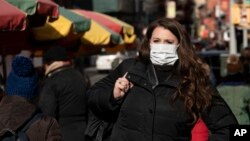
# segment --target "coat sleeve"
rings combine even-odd
[[[238,125],[236,118],[229,107],[224,100],[219,94],[217,90],[214,87],[214,95],[212,96],[212,100],[211,107],[206,110],[206,111],[202,113],[202,118],[209,130],[209,141],[217,141],[221,140],[225,141],[229,141],[230,133],[230,126],[234,125]]]
[[[126,73],[128,66],[132,65],[131,64],[131,61],[127,60],[125,60],[115,69],[108,75],[104,78],[98,82],[88,90],[87,95],[88,93],[88,103],[90,110],[94,113],[98,115],[113,115],[119,107],[119,106],[122,101],[123,100],[116,101],[114,100],[113,95],[113,91],[115,82],[117,79],[117,78],[121,77]]]

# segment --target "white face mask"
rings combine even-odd
[[[158,44],[158,43],[156,44],[152,43],[154,44],[150,44],[150,58],[151,62],[155,65],[161,65],[159,66],[168,65],[174,65],[174,64],[178,59],[177,51],[178,45],[170,44]]]

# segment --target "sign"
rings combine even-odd
[[[237,4],[233,4],[231,14],[232,15],[231,18],[233,24],[237,24],[243,27],[244,28],[249,28],[250,26],[250,5]]]
[[[230,126],[230,141],[248,141],[250,136],[250,125],[237,125],[233,126]]]
[[[240,22],[240,8],[238,4],[233,4],[231,10],[232,8],[231,13],[232,16],[231,17],[231,22],[234,24],[239,24]]]
[[[250,9],[246,7],[242,7],[240,12],[242,13],[240,13],[241,19],[240,24],[245,25],[246,25],[246,26],[250,24],[250,19],[249,18],[250,14],[249,16]]]
[[[176,16],[176,2],[174,1],[166,1],[165,6],[166,9],[165,10],[166,14],[165,14],[167,18],[175,18]]]

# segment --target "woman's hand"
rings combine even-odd
[[[117,100],[123,98],[125,94],[129,89],[133,87],[133,84],[126,79],[127,72],[126,72],[123,77],[118,78],[115,83],[115,85],[113,91],[113,95],[115,100]]]

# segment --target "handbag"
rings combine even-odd
[[[88,141],[109,141],[109,140],[112,130],[114,123],[114,122],[104,120],[97,117],[93,112],[89,110],[88,123],[85,132],[86,137]]]

